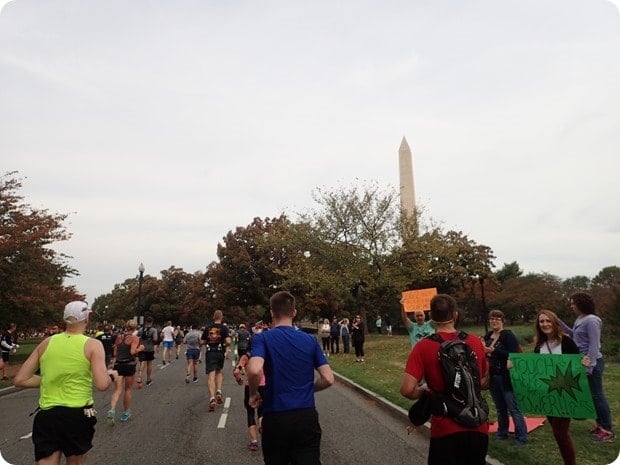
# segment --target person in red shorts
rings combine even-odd
[[[458,424],[449,416],[431,415],[431,426],[428,465],[485,465],[488,446],[488,422],[484,421],[479,427],[468,427]],[[413,348],[408,358],[400,390],[403,396],[410,399],[418,399],[431,385],[434,392],[442,393],[445,389],[443,374],[438,355],[440,343],[429,338],[422,338]],[[430,316],[436,328],[436,333],[445,341],[454,340],[458,335],[455,325],[458,315],[456,301],[450,295],[438,294],[430,302]],[[478,370],[481,375],[481,388],[488,389],[488,366],[483,345],[479,336],[468,335],[464,342],[473,349],[477,358]],[[419,382],[424,379],[428,385]]]

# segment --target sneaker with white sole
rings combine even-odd
[[[258,451],[258,445],[257,441],[251,441],[248,445],[248,449],[251,451]]]
[[[615,435],[612,431],[608,431],[600,427],[598,432],[592,435],[592,439],[593,441],[602,442],[613,442]]]

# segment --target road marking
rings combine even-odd
[[[30,433],[26,435],[19,438],[20,440],[27,439],[31,438],[32,434],[32,432],[30,432]]]
[[[219,420],[217,428],[221,429],[225,428],[227,419],[228,411],[230,407],[231,402],[231,398],[226,396],[225,400],[222,413]]]

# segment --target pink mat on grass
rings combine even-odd
[[[528,433],[537,428],[543,425],[546,419],[545,417],[525,417],[526,424]],[[489,433],[493,433],[497,432],[498,426],[497,422],[489,424]],[[514,424],[511,417],[509,420],[509,432],[514,434]]]

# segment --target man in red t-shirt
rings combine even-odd
[[[477,427],[462,426],[447,416],[432,415],[428,465],[485,465],[488,446],[488,421]],[[419,341],[412,350],[408,358],[400,390],[402,395],[410,399],[418,399],[426,389],[443,393],[444,387],[443,375],[438,355],[440,343],[425,337]],[[430,317],[436,328],[436,332],[445,341],[455,339],[458,333],[454,327],[458,316],[456,301],[450,295],[438,294],[432,298],[430,305]],[[475,351],[483,390],[488,388],[488,367],[483,344],[478,336],[468,335],[465,342]],[[421,380],[427,380],[424,384]]]

